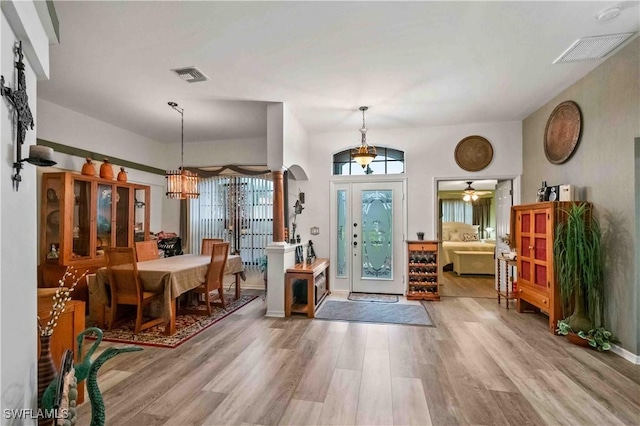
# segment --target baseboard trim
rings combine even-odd
[[[640,356],[636,355],[629,351],[617,345],[613,344],[612,343],[611,351],[617,355],[630,362],[636,365],[640,365]]]
[[[280,318],[285,317],[285,315],[284,311],[267,310],[266,314],[264,315],[267,317],[275,317]]]

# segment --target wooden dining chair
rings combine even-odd
[[[212,305],[210,293],[217,289],[220,300],[219,305],[226,310],[224,295],[223,277],[229,252],[229,242],[219,242],[212,245],[211,261],[208,268],[205,278],[206,281],[192,291],[198,295],[204,293],[204,301],[207,310],[207,314],[211,315],[212,311],[211,306]]]
[[[211,255],[214,243],[221,243],[225,241],[223,239],[209,238],[204,238],[202,239],[201,250],[201,255]]]
[[[111,330],[116,319],[118,305],[132,305],[136,306],[136,315],[135,332],[136,334],[143,330],[165,322],[164,318],[156,318],[143,323],[143,313],[146,306],[155,299],[162,300],[163,294],[144,291],[139,277],[134,249],[133,247],[122,248],[116,247],[114,248],[107,248],[105,252],[107,263],[107,270],[109,283],[111,291],[111,300],[109,326],[107,327]]]
[[[136,258],[138,262],[153,260],[158,259],[158,245],[157,240],[149,240],[147,241],[143,241],[135,242]]]

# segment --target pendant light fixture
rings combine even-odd
[[[181,167],[177,170],[168,170],[165,175],[167,182],[167,189],[166,196],[170,199],[193,199],[199,197],[198,186],[198,175],[195,173],[184,169],[183,161],[184,155],[184,109],[179,107],[177,103],[173,102],[168,102],[169,106],[180,113],[181,117]]]
[[[362,106],[358,109],[362,111],[363,119],[363,124],[360,130],[361,134],[361,146],[356,149],[352,152],[352,157],[363,169],[367,167],[373,160],[376,156],[376,148],[367,144],[366,139],[366,133],[368,129],[365,126],[365,117],[364,115],[368,108],[367,106]]]

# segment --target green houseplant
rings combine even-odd
[[[554,258],[557,277],[560,288],[560,295],[562,302],[564,315],[572,309],[572,313],[562,321],[575,333],[588,333],[601,327],[603,322],[604,297],[603,274],[602,238],[599,222],[592,216],[588,203],[577,203],[563,210],[566,215],[566,220],[559,223],[556,228],[556,234],[554,244]]]

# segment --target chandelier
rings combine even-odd
[[[191,199],[199,197],[198,186],[198,174],[184,169],[183,161],[184,143],[184,109],[179,107],[177,103],[173,102],[168,102],[168,105],[180,113],[181,117],[181,167],[177,170],[168,170],[165,175],[167,182],[167,189],[166,196],[170,199]]]
[[[361,146],[355,149],[352,153],[352,157],[363,169],[367,167],[372,161],[376,156],[376,148],[367,144],[366,139],[366,135],[367,129],[365,126],[365,117],[364,115],[368,108],[367,106],[362,106],[358,109],[362,111],[363,117],[363,122],[361,130],[360,128],[361,136]]]
[[[463,200],[466,202],[473,201],[471,200],[476,201],[479,197],[476,193],[475,189],[471,186],[472,181],[467,181],[468,186],[464,190],[465,195],[463,196]]]

